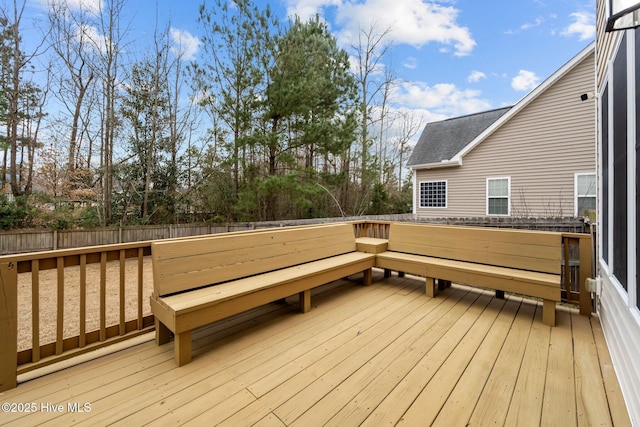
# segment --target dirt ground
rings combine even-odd
[[[57,293],[57,270],[40,271],[39,301],[40,325],[40,345],[56,341]],[[64,269],[64,338],[79,336],[80,300],[80,267],[69,267]],[[32,292],[31,273],[19,274],[18,283],[18,351],[31,348],[32,344]],[[86,311],[86,333],[99,329],[100,321],[100,299],[99,295],[100,279],[100,264],[88,264],[87,268]],[[106,302],[106,326],[118,324],[120,319],[119,261],[107,263]],[[125,261],[125,312],[126,320],[137,319],[137,295],[138,259],[130,259]],[[149,298],[153,289],[153,283],[150,257],[145,257],[143,271],[143,315],[150,315]]]

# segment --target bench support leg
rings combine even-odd
[[[192,357],[191,352],[191,331],[187,331],[179,334],[174,334],[174,357],[176,362],[178,366],[182,366],[187,364],[191,362]]]
[[[405,277],[405,272],[403,271],[398,271],[398,277],[402,278]]]
[[[311,306],[311,292],[310,290],[306,290],[299,293],[299,303],[300,311],[304,313],[308,312],[310,310]]]
[[[425,290],[427,296],[432,298],[435,297],[435,282],[434,278],[431,278],[427,277],[426,280]]]
[[[156,344],[161,345],[169,342],[171,333],[169,329],[156,318],[154,319],[156,334]]]
[[[369,269],[363,271],[363,284],[367,286],[371,285],[372,283],[372,271],[369,267]]]
[[[551,300],[543,300],[543,323],[550,326],[555,326],[556,322],[555,315],[555,310],[556,302]]]
[[[389,269],[384,269],[384,277],[386,278],[391,277],[391,270]]]
[[[505,295],[504,291],[498,290],[495,291],[496,298],[501,299],[505,299]]]

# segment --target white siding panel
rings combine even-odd
[[[616,374],[621,387],[630,416],[636,426],[640,419],[640,371],[637,367],[638,363],[637,357],[640,353],[640,330],[638,323],[637,308],[629,308],[626,300],[627,296],[624,291],[620,291],[607,275],[602,274],[602,290],[600,296],[600,307],[599,314],[605,337],[609,349]]]
[[[572,216],[574,212],[574,174],[580,172],[596,172],[595,157],[595,103],[591,100],[583,102],[579,99],[581,94],[594,91],[594,54],[591,54],[559,80],[489,136],[462,159],[462,166],[441,169],[421,170],[417,172],[417,182],[442,179],[448,181],[449,198],[447,209],[417,209],[418,217],[473,217],[486,215],[486,178],[511,176],[511,206],[512,216]]]

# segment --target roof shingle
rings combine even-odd
[[[513,107],[505,107],[484,112],[428,123],[425,127],[408,161],[407,166],[434,164],[451,159],[462,150],[487,128]]]

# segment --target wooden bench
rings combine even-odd
[[[168,342],[174,333],[174,353],[176,363],[180,366],[191,362],[191,333],[195,328],[295,294],[300,294],[300,310],[307,313],[311,304],[310,293],[312,288],[364,271],[364,284],[370,284],[375,255],[357,251],[353,227],[349,224],[326,225],[197,238],[152,242],[154,291],[150,299],[151,309],[155,317],[156,341],[158,345]]]
[[[426,277],[426,294],[435,297],[435,278],[439,283],[439,287],[452,281],[496,290],[499,296],[506,291],[543,299],[543,323],[555,326],[555,303],[561,300],[561,263],[562,233],[521,230],[512,230],[418,224],[392,223],[386,252],[376,254],[376,267],[418,275]]]

